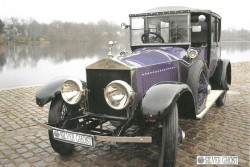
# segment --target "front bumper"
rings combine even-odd
[[[115,142],[119,142],[136,143],[151,143],[152,141],[152,137],[144,136],[129,137],[123,136],[124,137],[118,136],[108,136],[92,135],[94,136],[94,140],[97,141]],[[38,120],[34,118],[32,118],[30,119],[38,125],[51,131],[54,130],[58,130],[58,128],[53,127],[43,123]],[[77,132],[80,134],[82,133]],[[82,134],[84,135],[83,132]],[[62,128],[61,130],[63,130]]]

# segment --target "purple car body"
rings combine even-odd
[[[188,67],[189,63],[187,62],[188,58],[188,54],[186,50],[182,48],[178,47],[147,47],[141,48],[135,50],[132,54],[120,59],[136,66],[137,70],[137,95],[138,101],[140,101],[145,93],[149,88],[155,84],[166,81],[180,81],[178,82],[184,81],[187,77],[187,72],[185,76],[185,71],[188,71]]]

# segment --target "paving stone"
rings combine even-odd
[[[13,150],[7,149],[9,150],[5,150],[2,152],[6,155],[9,155],[15,153]]]
[[[0,162],[1,166],[2,165],[10,163],[10,160],[9,159],[1,159]]]
[[[27,144],[26,143],[26,147],[30,150],[31,149],[37,148],[37,146],[31,143]]]
[[[49,147],[44,150],[49,153],[53,153],[54,152],[53,148]]]
[[[32,163],[40,161],[42,159],[39,157],[30,157],[32,158],[28,158],[28,161]]]
[[[37,144],[42,148],[50,147],[50,145],[44,142]]]
[[[35,167],[46,167],[47,165],[44,161],[41,161],[37,162],[33,164],[34,166]]]
[[[8,139],[7,141],[6,139],[6,144],[10,145],[14,145],[18,143],[17,141],[12,139]]]
[[[34,153],[38,153],[43,152],[43,149],[39,148],[33,150]]]
[[[49,153],[45,152],[41,152],[41,153],[36,154],[42,158],[45,158],[49,156]]]
[[[13,159],[17,159],[15,158],[19,157],[19,154],[12,154],[8,157],[12,160]]]
[[[48,157],[43,160],[48,163],[55,162],[56,160],[56,158],[54,157]]]
[[[12,163],[11,163],[4,165],[4,167],[14,167],[16,166]]]
[[[29,150],[25,148],[21,148],[16,150],[17,152],[17,153],[21,154],[27,152]]]
[[[3,146],[0,146],[0,150],[4,150],[9,149],[9,147],[5,145],[1,145]]]
[[[15,164],[17,164],[17,165],[23,162],[24,162],[26,161],[22,158],[18,158],[14,160]]]
[[[28,153],[24,153],[23,152],[22,157],[26,159],[32,157],[34,154],[30,152],[26,152]]]
[[[30,164],[26,162],[22,163],[19,165],[17,166],[22,167],[30,167]]]
[[[5,156],[1,153],[0,154],[0,159],[4,159]]]

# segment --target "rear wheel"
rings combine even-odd
[[[172,110],[167,117],[163,120],[162,125],[162,132],[161,145],[161,149],[159,163],[159,167],[174,167],[176,162],[177,153],[178,137],[178,109],[176,104],[175,104]]]
[[[223,92],[219,98],[217,99],[216,104],[218,107],[223,106],[225,104],[226,98],[226,93],[228,92],[224,91]]]
[[[226,100],[226,94],[228,89],[229,91],[229,86],[231,82],[231,66],[229,63],[225,69],[223,66],[224,65],[226,65],[228,60],[220,60],[219,59],[218,64],[213,75],[210,79],[211,84],[212,88],[212,89],[219,90],[223,90],[223,92],[219,98],[217,99],[216,104],[219,107],[224,105]]]
[[[219,107],[224,105],[226,100],[226,96],[227,90],[224,90],[220,97],[217,99],[216,104],[218,107]],[[227,82],[227,76],[226,74],[224,80],[225,80],[224,83],[228,84],[224,87],[227,87],[228,89],[229,85]]]
[[[50,124],[57,123],[62,120],[66,118],[70,109],[71,109],[69,105],[68,107],[61,97],[58,97],[52,100],[50,108],[49,113],[48,123]],[[49,135],[49,138],[51,145],[55,152],[56,152],[62,155],[70,154],[73,150],[73,144],[71,144],[60,141],[54,139],[52,131],[48,131]],[[62,126],[57,127],[60,128],[62,128]]]

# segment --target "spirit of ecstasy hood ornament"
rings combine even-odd
[[[112,51],[112,49],[113,45],[114,45],[118,42],[116,41],[112,42],[114,41],[109,41],[109,51],[107,55],[108,55],[108,58],[113,58]]]

